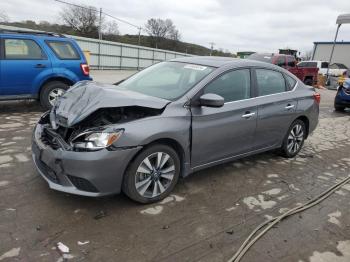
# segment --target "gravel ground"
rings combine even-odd
[[[321,90],[322,99],[319,127],[309,138],[299,156],[293,159],[285,159],[270,152],[200,171],[180,181],[172,195],[159,203],[148,205],[138,205],[122,195],[95,199],[70,195],[50,190],[44,180],[38,176],[31,159],[31,135],[33,127],[42,112],[36,101],[0,102],[0,261],[211,261],[226,261],[255,227],[269,217],[280,214],[299,203],[303,203],[350,174],[350,112],[340,113],[333,112],[334,91]],[[260,241],[256,243],[241,261],[250,261],[341,262],[350,261],[350,185],[347,185],[319,205],[285,220],[266,234]],[[97,81],[111,82],[118,81],[132,72],[92,72]],[[69,253],[63,255],[57,248],[58,241],[69,247]]]

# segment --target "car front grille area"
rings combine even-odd
[[[67,175],[67,176],[73,185],[78,189],[84,191],[96,193],[99,192],[97,188],[89,181],[85,179],[82,178],[69,175]]]
[[[51,129],[53,128],[48,127],[44,127],[41,138],[41,141],[45,144],[56,150],[60,148],[67,150],[71,150],[71,146],[65,141],[65,137],[67,137],[70,131],[68,128],[60,127],[56,130]]]

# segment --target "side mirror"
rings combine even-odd
[[[224,98],[218,95],[212,93],[209,93],[202,95],[199,99],[200,106],[213,107],[217,107],[215,108],[222,107],[224,104]]]

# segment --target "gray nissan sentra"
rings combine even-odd
[[[112,86],[88,81],[77,83],[60,98],[50,112],[44,113],[34,130],[32,148],[34,162],[39,172],[52,189],[85,196],[101,196],[123,192],[133,200],[143,203],[148,203],[161,200],[173,190],[180,176],[185,177],[191,173],[208,167],[266,151],[276,149],[285,157],[295,157],[303,146],[304,141],[317,125],[318,121],[320,96],[312,87],[304,85],[300,80],[287,71],[271,64],[255,61],[213,57],[187,57],[159,63],[147,68],[123,81]]]

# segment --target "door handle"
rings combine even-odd
[[[44,68],[47,66],[43,64],[37,64],[36,63],[35,68]]]
[[[241,116],[243,117],[241,118],[246,118],[247,119],[255,115],[255,112],[249,113],[251,112],[247,112]]]
[[[289,104],[284,108],[288,110],[294,108],[295,106],[296,105]]]

